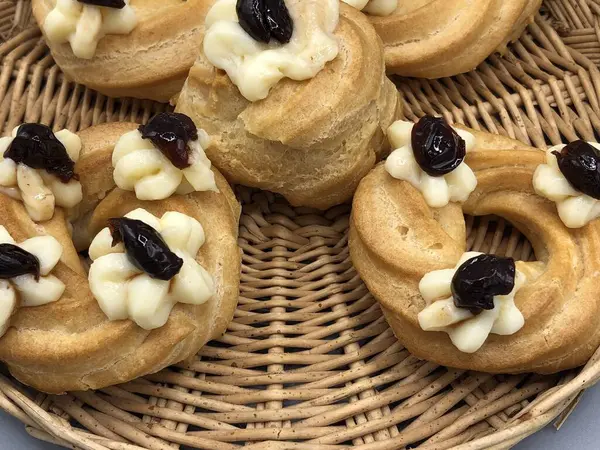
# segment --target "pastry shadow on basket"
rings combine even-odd
[[[453,448],[474,440],[472,448],[506,448],[568,411],[580,392],[596,380],[599,373],[596,357],[585,368],[552,375],[491,375],[446,368],[416,359],[398,343],[383,317],[379,307],[351,266],[347,245],[350,210],[348,204],[321,211],[293,206],[269,192],[240,187],[235,190],[243,205],[238,242],[243,252],[239,307],[226,334],[205,346],[196,358],[123,385],[90,392],[72,392],[63,396],[46,395],[27,388],[6,374],[0,377],[1,407],[24,422],[30,435],[56,443],[96,449],[117,448],[125,441],[143,448],[167,448],[169,443],[193,448],[234,449],[245,441],[280,448],[364,445],[368,448],[397,448],[424,443],[423,448]],[[564,37],[565,46],[546,18],[538,16],[526,35],[509,49],[505,60],[493,56],[475,72],[439,81],[396,79],[408,120],[428,114],[443,115],[451,121],[517,138],[526,143],[541,147],[579,138],[593,141],[599,130],[596,60],[600,47],[594,34],[592,9],[574,10],[569,2],[547,1],[546,5],[562,30],[581,28]],[[53,64],[36,29],[28,27],[0,45],[3,57],[0,114],[5,131],[25,121],[41,121],[59,129],[81,130],[102,122],[127,121],[143,123],[167,106],[146,101],[110,99],[67,81]],[[467,219],[467,245],[485,252],[511,253],[521,260],[535,258],[527,241],[506,222],[489,216]],[[0,2],[0,30],[7,36],[12,33],[14,2]]]

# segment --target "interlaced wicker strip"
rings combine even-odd
[[[271,193],[238,187],[237,194],[243,205],[239,243],[243,251],[243,267],[238,310],[226,334],[203,348],[195,359],[132,382],[92,392],[74,392],[64,396],[50,396],[35,392],[6,375],[0,375],[0,407],[23,422],[31,436],[70,448],[101,450],[121,450],[195,448],[214,450],[255,449],[336,449],[355,445],[365,450],[404,449],[507,449],[560,416],[563,421],[583,390],[600,379],[600,354],[596,354],[584,368],[555,375],[490,375],[445,368],[416,359],[396,341],[377,304],[351,266],[347,245],[349,205],[342,205],[325,212],[291,206]],[[442,114],[451,121],[516,138],[539,147],[579,138],[593,140],[600,131],[600,74],[596,65],[600,59],[600,0],[548,0],[523,37],[507,49],[504,58],[493,56],[472,73],[435,81],[396,78],[409,120],[428,114]],[[0,0],[0,126],[4,134],[23,121],[40,121],[58,129],[66,127],[74,131],[107,121],[143,121],[168,106],[147,101],[109,98],[67,81],[54,63],[32,19],[29,2]],[[469,248],[508,255],[525,260],[534,258],[530,243],[506,222],[495,217],[467,218]]]

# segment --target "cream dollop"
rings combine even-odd
[[[398,0],[341,0],[353,7],[371,15],[383,16],[387,16],[393,13],[398,7]]]
[[[558,161],[556,157],[552,152],[556,151],[560,152],[566,145],[558,145],[548,149],[546,153],[546,164],[539,165],[534,173],[533,182],[536,193],[556,203],[559,216],[564,224],[570,228],[579,228],[584,226],[592,220],[600,217],[600,201],[590,196],[579,191],[573,187],[562,173],[558,165]],[[600,144],[592,142],[588,143],[600,151]]]
[[[68,209],[73,208],[80,203],[83,197],[82,188],[80,182],[74,179],[64,184],[59,178],[43,169],[34,169],[23,164],[17,164],[11,159],[2,157],[0,161],[0,192],[23,202],[26,209],[33,221],[40,222],[49,220],[54,216],[55,205]],[[69,156],[74,162],[78,161],[81,149],[81,140],[77,135],[65,129],[55,133],[56,138],[63,144]],[[12,137],[5,137],[0,139],[0,154],[4,155],[17,133],[19,126],[12,131]]]
[[[11,244],[16,245],[37,257],[40,263],[40,276],[37,281],[33,275],[27,274],[0,281],[0,337],[4,334],[9,327],[10,319],[18,306],[25,307],[39,306],[54,302],[60,299],[65,289],[64,283],[50,273],[59,261],[63,252],[63,248],[59,241],[52,236],[39,236],[28,239],[20,243],[16,243],[5,227],[0,225],[0,244]]]
[[[111,321],[129,319],[133,321],[142,328],[149,330],[161,327],[167,322],[172,309],[178,302],[193,305],[199,305],[208,301],[215,293],[213,278],[195,259],[200,247],[205,243],[205,234],[201,225],[196,219],[177,212],[167,212],[160,219],[143,209],[137,209],[129,213],[125,217],[142,221],[159,231],[169,248],[185,261],[181,269],[171,280],[167,281],[152,278],[131,263],[122,244],[112,245],[112,236],[108,227],[101,230],[91,243],[89,254],[93,261],[88,276],[90,288],[102,310]]]
[[[104,36],[111,34],[129,34],[137,24],[136,14],[129,4],[129,0],[125,0],[126,6],[121,9],[85,4],[81,3],[76,0],[56,0],[54,7],[47,16],[44,22],[43,27],[46,37],[50,42],[58,44],[69,43],[75,56],[85,59],[91,59],[95,54],[98,43]]]
[[[198,140],[188,142],[190,150],[190,166],[183,169],[178,169],[148,139],[143,139],[141,133],[137,130],[126,133],[117,141],[112,156],[112,162],[114,169],[113,177],[116,184],[122,190],[135,191],[137,199],[144,200],[158,200],[167,198],[175,193],[183,195],[196,191],[213,191],[218,192],[210,161],[207,157],[204,150],[209,144],[209,138],[205,131],[198,129]]]
[[[388,139],[395,150],[390,154],[385,163],[385,169],[394,178],[407,181],[422,193],[429,207],[438,208],[445,206],[450,202],[464,202],[475,189],[477,184],[477,180],[473,172],[464,161],[453,171],[443,176],[437,177],[431,176],[422,170],[415,159],[411,143],[411,134],[414,123],[405,121],[397,121],[388,128]],[[475,137],[469,132],[459,129],[454,129],[465,142],[467,153],[475,147]]]
[[[482,254],[477,252],[466,252],[461,258],[455,268],[435,271],[426,274],[419,283],[419,289],[428,306],[418,314],[418,320],[422,329],[426,331],[442,331],[448,334],[453,344],[461,351],[465,353],[474,353],[483,345],[490,333],[500,335],[512,335],[522,328],[524,324],[524,318],[514,302],[515,295],[525,282],[526,278],[522,272],[516,270],[514,287],[510,294],[503,296],[494,296],[494,309],[482,311],[479,315],[473,315],[469,310],[456,307],[452,296],[451,285],[452,279],[457,269],[468,260]]]
[[[238,21],[236,10],[236,0],[217,0],[207,15],[205,25],[204,52],[209,61],[215,66],[225,71],[244,97],[250,101],[255,101],[266,98],[271,88],[285,77],[295,80],[306,80],[314,77],[323,69],[326,63],[336,58],[338,51],[338,43],[333,33],[337,26],[339,18],[339,7],[338,0],[287,0],[286,4],[294,24],[294,31],[290,42],[283,45],[273,41],[269,44],[259,43],[243,30]]]

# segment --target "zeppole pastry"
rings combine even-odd
[[[207,11],[213,0],[32,0],[33,13],[45,37],[54,59],[61,69],[70,79],[110,96],[120,96],[142,98],[166,102],[179,91],[201,48],[203,23]]]
[[[226,180],[214,169],[204,153],[208,138],[187,115],[162,112],[143,125],[120,123],[99,125],[75,134],[64,130],[55,133],[41,124],[24,124],[16,128],[11,137],[0,139],[3,155],[0,165],[0,215],[3,219],[0,229],[0,295],[4,300],[0,308],[0,358],[17,379],[39,390],[52,393],[101,388],[152,373],[195,354],[207,341],[223,333],[232,317],[237,302],[241,254],[236,243],[240,208]]]
[[[400,106],[395,86],[386,78],[381,41],[365,16],[353,8],[334,0],[274,0],[275,7],[266,8],[264,3],[247,0],[217,0],[207,15],[202,53],[194,65],[178,99],[176,110],[189,115],[212,139],[206,154],[230,181],[283,194],[291,203],[324,209],[349,199],[361,179],[388,150],[385,132],[399,113]]]
[[[398,338],[413,355],[444,365],[464,369],[500,373],[536,372],[551,373],[578,366],[586,362],[600,343],[600,332],[596,318],[600,308],[600,284],[596,281],[600,268],[600,221],[594,219],[582,228],[569,228],[562,222],[590,220],[595,214],[565,206],[560,218],[554,202],[586,195],[600,197],[599,158],[593,147],[581,141],[546,153],[507,138],[462,128],[452,128],[442,119],[425,117],[416,124],[396,122],[388,132],[394,150],[385,164],[378,165],[361,183],[354,198],[350,229],[350,251],[354,265],[370,290],[380,303],[386,317]],[[538,261],[516,261],[511,258],[466,251],[466,228],[463,214],[476,216],[495,215],[505,218],[526,235],[533,247]],[[561,172],[569,182],[557,181]]]
[[[455,75],[473,70],[490,55],[495,52],[503,53],[508,43],[517,39],[531,21],[541,5],[542,0],[342,0],[368,14],[372,23],[384,42],[386,63],[388,72],[405,76],[428,78],[437,78]]]

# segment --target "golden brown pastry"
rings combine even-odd
[[[555,205],[535,192],[532,181],[534,173],[546,160],[544,153],[507,138],[469,130],[473,139],[464,162],[476,176],[476,186],[463,204],[452,200],[442,207],[431,207],[413,179],[401,180],[408,172],[401,173],[396,164],[404,155],[398,149],[390,156],[397,162],[379,165],[361,182],[354,199],[350,231],[350,249],[353,262],[369,289],[381,304],[386,317],[399,340],[416,356],[450,367],[497,373],[537,372],[551,373],[578,366],[586,362],[600,343],[600,330],[595,319],[600,309],[600,286],[597,281],[600,265],[600,222],[594,221],[579,229],[568,229],[558,216]],[[532,244],[537,258],[535,262],[517,261],[512,273],[513,284],[501,294],[479,298],[493,303],[465,303],[465,274],[484,258],[493,258],[466,252],[466,233],[463,215],[500,215],[524,233]],[[413,147],[414,141],[404,124],[389,133],[401,148]],[[489,269],[483,273],[491,278],[499,274]]]
[[[508,43],[517,39],[532,20],[541,5],[541,0],[363,0],[343,0],[348,3],[353,4],[368,14],[372,23],[384,42],[386,63],[388,72],[405,76],[428,78],[437,78],[455,75],[473,70],[490,55],[495,52],[503,53]]]
[[[207,19],[206,47],[190,71],[190,75],[177,101],[176,111],[189,115],[213,140],[206,154],[230,181],[283,194],[293,205],[304,205],[324,209],[347,200],[351,197],[360,180],[389,149],[384,131],[400,113],[400,104],[395,86],[386,78],[381,41],[364,15],[352,8],[333,0],[286,0],[295,28],[294,34],[288,45],[256,43],[243,33],[235,20],[235,0],[219,0]],[[248,53],[244,64],[229,56],[242,48]],[[228,71],[218,70],[209,60],[209,56]],[[235,46],[229,46],[228,33],[235,34]],[[315,59],[323,63],[323,68],[312,66]],[[276,58],[269,58],[273,51],[279,52]],[[248,55],[255,59],[248,63]],[[307,52],[314,56],[306,58]]]
[[[73,244],[67,214],[63,208],[56,207],[50,220],[35,223],[21,202],[6,195],[0,196],[0,211],[5,229],[0,231],[0,241],[7,242],[11,237],[17,244],[35,236],[52,236],[63,246],[60,260],[43,279],[54,276],[63,287],[64,291],[58,300],[42,298],[35,307],[20,304],[10,322],[10,328],[0,340],[0,357],[17,379],[44,392],[59,393],[64,391],[93,389],[124,382],[161,369],[195,354],[202,345],[223,333],[232,317],[237,302],[240,266],[240,255],[236,240],[240,208],[226,180],[214,169],[210,177],[218,191],[206,189],[184,195],[173,195],[160,200],[138,200],[142,188],[126,190],[115,187],[112,165],[132,154],[143,163],[147,151],[134,146],[133,134],[139,125],[126,123],[98,125],[81,132],[81,154],[74,168],[81,184],[82,200],[78,208],[69,209],[70,220],[84,221],[76,226],[81,234],[80,242],[87,244],[96,235],[89,252],[94,261],[89,275]],[[137,209],[138,218],[151,217],[148,212],[161,219],[162,237],[172,249],[172,240],[197,241],[192,247],[201,249],[186,262],[177,277],[190,267],[209,277],[206,285],[211,291],[201,304],[176,303],[165,305],[149,314],[131,303],[136,299],[128,298],[132,320],[109,320],[107,316],[122,306],[118,303],[102,306],[96,294],[106,288],[103,277],[114,276],[106,272],[95,279],[92,273],[101,256],[119,257],[122,264],[128,265],[121,243],[100,242],[110,218],[120,218]],[[131,268],[128,277],[146,285],[140,288],[137,300],[163,281],[145,276],[142,269]],[[175,235],[178,229],[166,230],[169,220],[179,226],[182,217],[195,227],[196,237]],[[37,298],[22,290],[18,277],[9,279],[21,300]],[[124,156],[112,151],[118,142],[130,152]],[[155,300],[152,295],[142,302],[147,306]],[[39,257],[43,267],[48,257]],[[62,134],[58,134],[63,142],[68,143]],[[110,288],[120,288],[116,282]]]
[[[166,102],[179,91],[201,47],[204,18],[208,9],[214,0],[128,0],[126,6],[121,9],[102,7],[73,0],[32,0],[33,12],[55,60],[61,69],[70,79],[110,96],[143,98]]]

